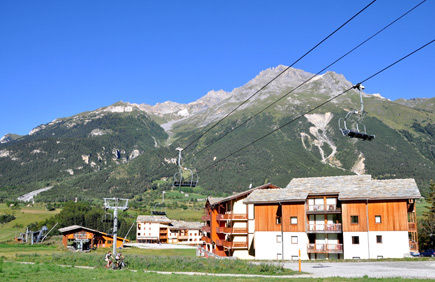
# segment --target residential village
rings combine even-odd
[[[208,197],[204,208],[205,214],[202,218],[204,222],[188,222],[169,219],[166,215],[138,215],[136,222],[136,245],[182,245],[198,247],[198,256],[223,258],[230,257],[252,260],[314,260],[406,258],[419,251],[416,216],[416,202],[421,196],[415,181],[411,179],[374,180],[370,175],[294,178],[284,189],[271,184],[266,184],[223,198]],[[63,244],[70,242],[82,250],[100,247],[110,247],[113,243],[111,236],[102,232],[79,226],[71,226],[59,229],[63,236]],[[118,247],[131,246],[128,240],[117,237]]]

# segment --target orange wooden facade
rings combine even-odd
[[[267,204],[255,205],[255,231],[281,231],[281,221],[282,225],[283,232],[305,232],[306,219],[305,212],[305,207],[304,202],[301,203],[283,203],[281,209],[281,217],[280,221],[277,221],[277,217],[279,217],[278,208],[279,210],[279,204]],[[297,224],[291,224],[290,219],[292,217],[297,217]]]
[[[407,200],[398,200],[396,201],[373,201],[347,202],[342,202],[342,210],[343,232],[367,232],[367,224],[370,231],[408,231],[408,213]],[[351,223],[351,216],[358,216],[358,223]],[[376,222],[376,218],[378,218],[378,222]],[[367,220],[367,214],[368,216],[368,223]]]

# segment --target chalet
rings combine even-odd
[[[231,215],[227,213],[233,209],[232,201],[209,201],[206,205],[206,221],[208,215],[215,213],[213,217],[218,227],[210,226],[210,231],[203,240],[206,242],[205,249],[219,256],[234,256],[262,260],[279,259],[288,260],[297,259],[300,251],[302,259],[346,259],[399,258],[407,256],[413,251],[418,251],[415,205],[415,200],[421,197],[414,179],[373,180],[370,175],[361,175],[357,176],[349,176],[294,178],[285,189],[253,189],[242,197],[246,212],[241,214],[242,209]],[[247,239],[242,243],[247,252],[242,255],[236,251],[243,245],[235,240],[235,236],[243,231]],[[247,230],[235,230],[235,218],[243,219],[247,224]],[[218,209],[217,205],[225,206],[225,209]],[[227,218],[222,223],[222,218]]]
[[[202,235],[201,229],[202,225],[200,222],[188,222],[171,220],[165,216],[161,215],[141,215],[137,217],[137,242],[142,243],[166,243],[175,244],[198,245],[202,243],[201,239]]]
[[[83,250],[81,251],[89,250],[101,247],[111,247],[113,244],[113,236],[103,232],[85,227],[77,225],[70,226],[58,229],[63,236],[62,242],[65,247],[71,247],[77,250]],[[117,248],[122,247],[125,238],[117,237]],[[125,239],[126,243],[130,240]]]

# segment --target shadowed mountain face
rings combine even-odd
[[[424,194],[433,174],[435,164],[434,123],[435,114],[432,99],[421,99],[390,101],[377,94],[364,94],[364,104],[368,115],[364,120],[368,133],[377,135],[373,142],[360,141],[342,136],[338,126],[338,119],[345,116],[347,111],[360,107],[358,93],[353,90],[316,111],[299,119],[275,133],[208,169],[203,169],[309,109],[353,86],[343,75],[328,72],[293,90],[301,83],[313,75],[295,68],[288,71],[184,152],[185,165],[200,170],[200,186],[211,194],[228,193],[245,189],[251,184],[258,185],[268,182],[283,186],[293,177],[357,174],[369,173],[378,178],[415,178]],[[47,124],[38,126],[25,136],[5,136],[0,143],[0,198],[10,198],[51,184],[55,187],[39,196],[46,199],[60,200],[78,196],[85,198],[112,196],[134,197],[146,190],[155,188],[157,183],[163,183],[169,188],[171,178],[176,170],[176,147],[186,145],[196,138],[206,128],[211,126],[283,70],[285,65],[263,71],[245,85],[228,92],[222,90],[211,91],[197,101],[187,104],[166,102],[152,106],[119,102],[113,105],[70,117],[57,119]],[[220,138],[292,89],[292,93],[217,142]]]

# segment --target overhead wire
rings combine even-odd
[[[198,155],[204,151],[215,144],[228,135],[244,125],[254,118],[285,98],[292,93],[304,85],[309,82],[321,73],[335,64],[350,54],[369,41],[384,31],[398,21],[410,13],[415,9],[428,0],[424,0],[419,3],[401,15],[379,30],[360,43],[340,57],[316,73],[306,80],[301,83],[296,87],[291,90],[270,104],[247,119],[246,120],[230,130],[226,132],[217,139],[210,144],[201,149],[194,154]]]
[[[308,114],[318,109],[328,103],[336,99],[345,94],[351,90],[355,88],[356,85],[362,84],[375,77],[400,62],[431,44],[435,41],[435,39],[425,44],[404,56],[378,71],[351,87],[340,93],[316,106],[285,123],[281,125],[277,128],[258,138],[254,140],[233,152],[229,154],[223,158],[218,160],[202,169],[198,170],[198,174],[210,168],[215,166],[219,163],[236,154],[259,141],[269,136],[299,119]]]
[[[337,28],[308,51],[300,57],[289,66],[287,67],[271,80],[255,92],[245,100],[237,106],[222,118],[210,127],[206,129],[196,138],[182,149],[185,150],[192,145],[220,123],[229,116],[246,103],[261,91],[264,89],[284,73],[302,59],[314,50],[328,39],[346,25],[360,14],[378,0],[374,0],[372,1]]]

